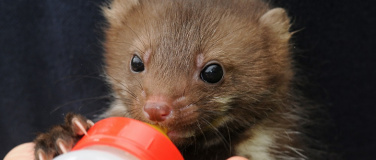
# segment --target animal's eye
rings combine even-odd
[[[211,84],[218,83],[223,77],[223,71],[222,67],[218,64],[211,64],[207,66],[201,71],[200,76],[202,80],[208,83],[213,83]]]
[[[139,57],[136,55],[134,55],[131,61],[131,67],[132,71],[136,72],[140,72],[144,71],[144,64],[140,58],[141,57]]]

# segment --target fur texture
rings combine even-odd
[[[291,35],[289,31],[290,21],[283,9],[279,8],[272,9],[268,4],[258,0],[236,0],[232,1],[224,0],[166,0],[162,1],[136,0],[115,0],[103,9],[109,25],[106,30],[106,40],[104,44],[106,53],[105,58],[107,78],[114,92],[114,100],[113,105],[102,117],[119,116],[126,116],[150,123],[156,123],[147,118],[143,112],[143,108],[147,100],[155,96],[161,96],[172,103],[172,115],[169,119],[157,123],[173,133],[171,139],[179,148],[186,159],[225,159],[233,155],[238,155],[253,159],[308,159],[306,149],[302,144],[302,136],[300,130],[301,115],[305,114],[293,88],[294,71],[293,69],[289,42]],[[220,64],[224,70],[224,76],[221,82],[216,84],[208,84],[200,79],[200,72],[204,67],[214,62]],[[140,73],[131,72],[130,61],[134,55],[140,56],[145,65],[145,70]]]

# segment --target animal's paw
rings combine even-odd
[[[86,134],[89,128],[95,124],[83,116],[78,114],[68,113],[65,118],[65,123],[54,127],[49,131],[45,133],[39,134],[34,141],[36,145],[35,144],[35,149],[34,153],[35,153],[36,160],[52,160],[56,156],[67,152],[71,150],[75,144],[82,136]]]

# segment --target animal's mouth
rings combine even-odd
[[[195,132],[191,130],[182,130],[170,128],[167,128],[157,124],[150,124],[149,122],[149,125],[156,129],[160,132],[164,134],[170,138],[173,141],[181,139],[189,138],[194,136]]]
[[[174,130],[170,130],[167,132],[167,136],[171,139],[170,140],[175,143],[180,143],[184,141],[184,139],[186,139],[194,136],[195,134],[195,132],[193,131],[182,131]]]
[[[164,127],[161,127],[161,126],[148,123],[146,124],[148,124],[155,129],[167,136],[168,129]]]

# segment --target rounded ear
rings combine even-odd
[[[280,36],[280,38],[284,39],[288,39],[292,36],[291,35],[289,32],[290,24],[290,20],[285,10],[281,8],[274,8],[265,13],[259,20],[260,24],[270,29],[271,31]]]
[[[121,23],[124,18],[131,9],[135,6],[140,5],[139,0],[112,0],[107,3],[107,4],[102,6],[102,10],[104,15],[108,21],[110,25],[121,25]]]

